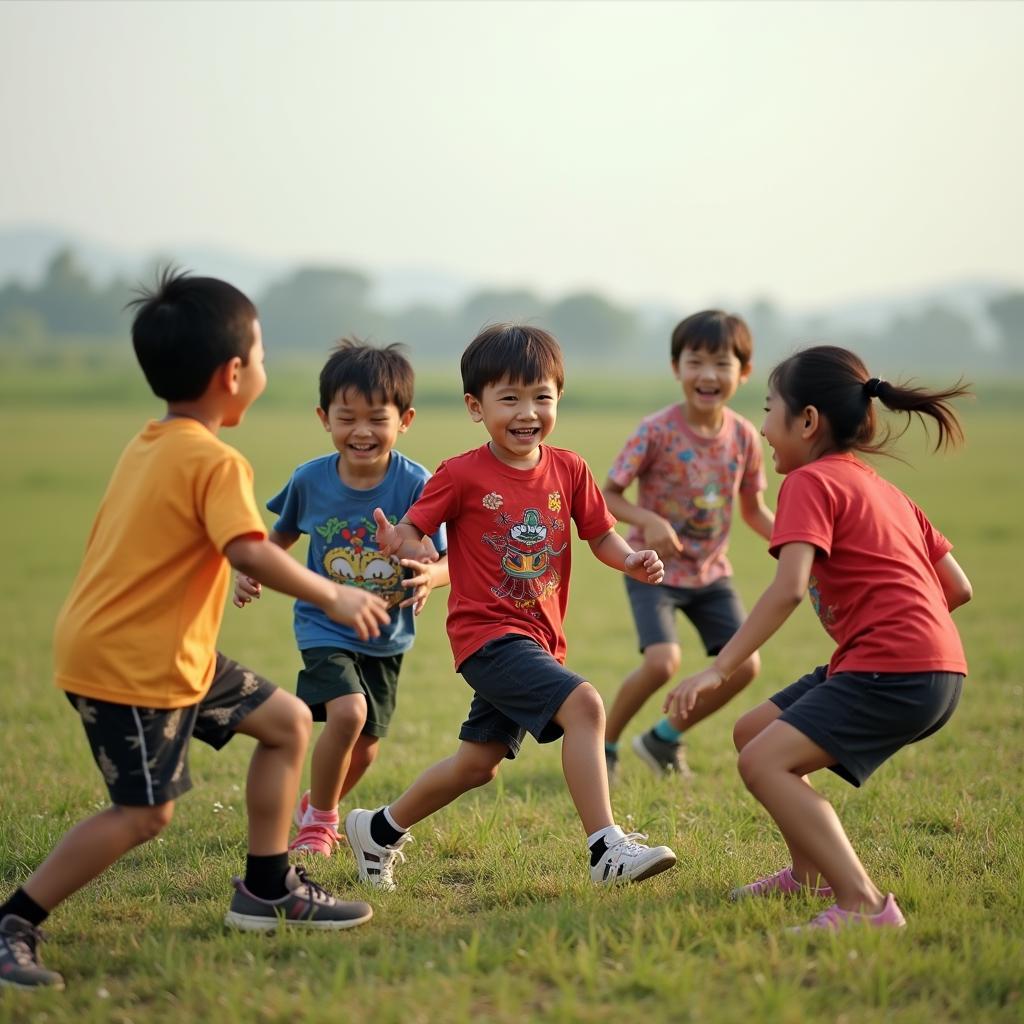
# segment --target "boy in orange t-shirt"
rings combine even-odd
[[[240,454],[217,438],[218,429],[237,425],[266,385],[261,334],[255,307],[240,291],[216,279],[166,272],[154,292],[140,296],[132,330],[134,349],[151,389],[168,404],[164,419],[149,422],[126,448],[112,476],[89,537],[82,566],[57,621],[54,644],[56,682],[79,713],[113,805],[74,826],[24,884],[0,906],[0,985],[63,987],[63,978],[37,960],[38,927],[58,904],[92,880],[132,848],[157,836],[171,820],[176,798],[191,788],[186,755],[192,735],[219,749],[239,732],[257,739],[248,777],[249,846],[245,878],[238,880],[225,923],[245,930],[270,930],[282,922],[318,928],[347,928],[368,921],[373,912],[365,902],[340,902],[287,862],[288,831],[311,727],[310,713],[301,701],[215,651],[215,647],[232,567],[269,587],[310,602],[363,637],[376,636],[389,618],[384,601],[366,591],[339,585],[306,569],[269,541],[253,496],[251,467]]]

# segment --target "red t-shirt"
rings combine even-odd
[[[787,474],[779,492],[770,552],[777,557],[782,545],[793,542],[811,543],[816,549],[809,591],[817,615],[837,646],[829,664],[829,675],[845,670],[901,673],[943,671],[966,674],[967,667],[959,635],[952,619],[934,567],[951,549],[951,543],[933,527],[913,501],[851,453],[828,455]]]
[[[447,524],[450,579],[447,626],[456,666],[490,640],[515,632],[532,638],[560,662],[564,661],[566,646],[562,625],[568,598],[571,556],[569,520],[574,520],[579,538],[592,540],[613,529],[615,521],[584,460],[574,452],[542,444],[539,464],[531,470],[518,470],[503,464],[486,445],[442,462],[405,518],[424,534],[434,534],[442,523]]]

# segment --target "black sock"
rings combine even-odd
[[[608,845],[603,837],[597,840],[590,848],[590,862],[591,866],[595,866],[603,855],[608,851]]]
[[[380,846],[391,846],[399,840],[407,832],[394,828],[387,819],[383,808],[374,814],[370,824],[370,831],[372,840]]]
[[[279,854],[262,856],[247,855],[244,885],[253,895],[266,900],[272,900],[284,896],[288,892],[284,879],[289,869],[288,854],[284,852]]]
[[[0,919],[9,914],[20,917],[32,925],[37,927],[43,923],[50,913],[36,903],[22,888],[18,888],[0,907]]]

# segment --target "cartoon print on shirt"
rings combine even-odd
[[[835,624],[836,620],[834,606],[822,606],[820,586],[816,577],[812,574],[809,579],[808,591],[813,608],[826,631],[830,633],[829,627]]]
[[[331,517],[325,524],[315,527],[317,534],[329,543],[339,536],[348,543],[328,549],[323,556],[322,562],[324,570],[329,577],[338,583],[351,585],[372,591],[386,601],[390,609],[397,606],[407,595],[402,585],[402,572],[397,560],[386,558],[376,548],[368,546],[367,541],[375,541],[376,525],[372,520],[362,519],[360,526],[349,525],[349,521]],[[390,516],[389,520],[395,523],[396,517]]]
[[[482,539],[501,556],[500,568],[504,575],[500,585],[490,588],[497,598],[511,598],[517,608],[530,609],[556,591],[561,580],[560,574],[551,566],[550,557],[560,555],[566,548],[566,543],[555,549],[548,541],[549,529],[556,532],[564,531],[564,524],[560,518],[545,525],[538,509],[528,508],[523,513],[521,522],[516,523],[505,513],[496,518],[500,526],[510,527],[503,533],[485,533]],[[549,506],[557,505],[561,508],[560,496],[556,492],[549,496]]]
[[[692,499],[688,516],[683,524],[681,532],[692,538],[705,539],[714,536],[722,531],[726,500],[716,480],[705,484],[701,493]]]

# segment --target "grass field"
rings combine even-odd
[[[163,838],[133,853],[53,914],[43,958],[69,978],[65,994],[0,992],[0,1021],[101,1022],[183,1021],[249,1022],[648,1021],[911,1022],[1024,1020],[1024,682],[1021,672],[1024,571],[1021,560],[1024,477],[1012,468],[1022,423],[1018,394],[1004,384],[964,407],[970,445],[961,453],[930,457],[916,427],[901,448],[909,463],[885,460],[880,468],[921,503],[949,537],[975,586],[975,602],[956,613],[972,670],[960,711],[943,733],[889,762],[861,792],[831,778],[820,779],[877,882],[896,891],[911,923],[903,933],[796,938],[782,932],[815,912],[811,903],[733,905],[723,897],[728,888],[785,863],[783,845],[736,775],[729,734],[736,716],[829,655],[828,641],[807,606],[763,650],[763,674],[735,703],[693,732],[689,750],[697,778],[689,787],[654,780],[629,754],[613,797],[619,821],[675,847],[676,869],[629,890],[597,891],[587,881],[582,836],[561,779],[557,747],[530,744],[489,789],[477,791],[418,827],[398,893],[372,896],[376,918],[364,928],[340,934],[258,937],[226,933],[220,922],[245,851],[243,781],[251,743],[242,737],[218,755],[198,744],[191,757],[195,783]],[[20,883],[70,825],[106,802],[77,719],[51,682],[50,634],[113,462],[144,418],[158,411],[135,382],[83,372],[72,379],[9,378],[0,387],[2,519],[0,894]],[[452,670],[443,625],[444,595],[437,595],[420,620],[420,636],[403,673],[399,713],[380,759],[352,797],[370,808],[396,796],[420,769],[452,750],[470,692]],[[622,582],[581,549],[576,558],[568,624],[569,663],[610,696],[637,658]],[[296,464],[325,450],[310,408],[312,389],[284,376],[227,439],[252,459],[261,500],[274,493]],[[583,453],[600,479],[638,416],[674,399],[671,380],[594,383],[569,391],[553,441]],[[297,664],[287,600],[269,595],[259,606],[226,612],[221,649],[290,688]],[[439,384],[403,444],[405,453],[429,465],[484,438]],[[740,524],[732,548],[737,583],[749,607],[773,571],[762,542]],[[344,852],[316,869],[317,879],[343,895],[357,892],[351,858]],[[685,667],[701,665],[694,637],[684,626]],[[751,384],[740,409],[756,417],[760,385]],[[653,701],[626,736],[654,720]]]

